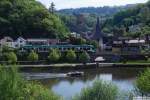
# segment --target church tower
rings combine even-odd
[[[98,42],[101,49],[102,51],[104,49],[103,38],[103,33],[101,31],[100,21],[98,17],[97,20],[97,21],[94,34],[93,33],[92,39],[97,41]]]

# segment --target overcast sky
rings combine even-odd
[[[57,9],[72,8],[86,7],[90,7],[88,6],[93,7],[108,6],[116,6],[121,5],[132,4],[139,3],[143,3],[149,0],[36,0],[42,2],[44,5],[48,7],[50,4],[50,2],[54,2],[56,6]]]

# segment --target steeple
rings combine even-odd
[[[92,38],[95,40],[100,40],[98,39],[102,38],[102,34],[101,29],[99,17],[98,16],[96,24],[95,31]]]
[[[95,26],[95,31],[91,39],[94,40],[96,40],[99,44],[101,51],[104,49],[103,38],[103,32],[102,34],[101,29],[99,17],[97,19],[96,28]]]

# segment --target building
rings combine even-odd
[[[20,37],[16,39],[15,44],[15,48],[19,48],[25,45],[26,45],[26,40],[24,38]]]
[[[22,46],[26,45],[26,40],[21,37],[17,38],[15,41],[10,37],[4,37],[4,38],[0,40],[0,45],[3,46],[7,46],[11,48],[20,48]]]
[[[59,39],[28,39],[26,40],[27,44],[28,45],[55,45],[59,43]]]
[[[131,39],[129,40],[119,40],[113,41],[112,50],[112,52],[122,52],[126,53],[124,52],[129,53],[127,52],[132,53],[140,53],[143,48],[145,47],[146,43],[146,41],[142,39]]]
[[[60,40],[58,39],[48,39],[48,44],[51,45],[55,45],[60,43]]]
[[[48,40],[49,39],[27,39],[26,41],[26,45],[49,45]]]
[[[15,44],[12,38],[10,37],[4,37],[4,38],[0,40],[1,47],[2,46],[6,46],[14,48],[15,46]]]
[[[81,38],[81,35],[75,32],[73,32],[69,35],[71,35],[71,37],[77,38]]]
[[[97,18],[97,21],[94,34],[91,36],[91,40],[94,40],[98,42],[101,49],[101,50],[105,50],[104,49],[103,37],[104,33],[102,33],[100,23],[99,18]]]
[[[14,41],[12,38],[8,37],[4,37],[4,38],[0,40],[1,47],[2,46],[7,46],[13,48],[19,48],[21,52],[27,52],[33,50],[34,50],[41,53],[44,52],[48,52],[52,49],[57,49],[61,51],[61,52],[65,52],[69,50],[73,50],[77,52],[87,51],[88,52],[95,52],[95,49],[93,45],[76,45],[68,44],[68,42],[66,43],[61,42],[57,39],[25,39],[21,37],[18,38]]]

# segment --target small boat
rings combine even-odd
[[[76,71],[77,72],[69,72],[68,71],[67,76],[73,77],[77,77],[85,75],[84,74],[84,72],[80,72]]]

